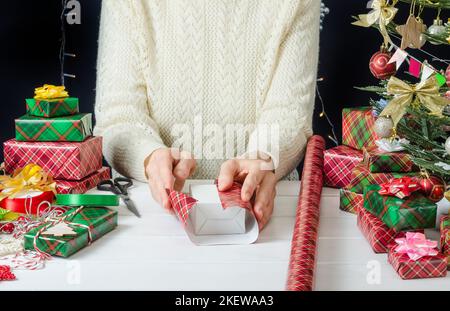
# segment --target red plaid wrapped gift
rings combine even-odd
[[[399,275],[403,279],[415,279],[428,278],[445,277],[447,273],[447,258],[436,250],[437,243],[426,239],[424,234],[407,232],[406,234],[406,238],[395,239],[396,244],[389,246],[388,261]]]
[[[364,162],[368,168],[370,172],[374,173],[393,172],[401,172],[406,173],[418,170],[414,164],[411,158],[407,153],[401,152],[385,152],[376,147],[373,148],[364,148]]]
[[[89,190],[95,188],[100,181],[106,180],[111,178],[111,173],[109,167],[103,167],[103,168],[79,181],[55,180],[56,184],[56,189],[58,194],[84,194]]]
[[[340,190],[340,209],[343,211],[355,214],[357,214],[358,209],[362,208],[363,207],[364,195],[362,194],[356,193],[344,188]]]
[[[342,140],[344,145],[352,147],[361,151],[364,147],[372,147],[376,146],[375,141],[377,140],[377,136],[374,130],[374,126],[375,120],[372,109],[371,107],[359,107],[355,108],[344,108],[342,113],[343,119],[342,127],[343,135]]]
[[[361,151],[352,148],[347,146],[339,146],[326,150],[324,153],[324,175],[325,179],[324,181],[326,186],[338,188],[342,188],[346,186],[350,183],[351,179],[352,171],[363,159],[363,155]]]
[[[405,237],[405,232],[396,232],[395,230],[388,227],[378,218],[365,209],[363,208],[358,209],[357,224],[358,226],[375,253],[387,253],[389,249],[394,243],[395,238]],[[413,232],[418,232],[423,233],[423,230],[418,230]]]
[[[378,185],[387,183],[393,178],[399,178],[407,176],[414,176],[418,173],[396,173],[392,172],[386,173],[374,173],[370,172],[369,168],[363,163],[361,163],[354,168],[352,172],[352,180],[346,188],[354,192],[359,193],[363,193],[365,187],[376,184]]]
[[[450,259],[450,217],[448,215],[441,217],[440,224],[440,242],[441,252],[448,258],[446,259]],[[450,267],[450,261],[449,263],[449,269]]]
[[[25,167],[28,163],[33,163],[41,167],[56,179],[73,180],[80,180],[102,168],[102,137],[92,137],[83,142],[20,142],[12,139],[4,143],[4,155],[6,172],[10,174],[17,168]]]

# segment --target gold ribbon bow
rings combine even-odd
[[[51,191],[56,194],[56,184],[51,176],[43,170],[40,166],[33,164],[29,164],[22,169],[17,169],[12,176],[0,176],[0,201],[6,198],[14,198],[18,196],[23,195],[31,191],[37,191],[46,192]]]
[[[65,98],[69,97],[69,95],[64,86],[57,86],[45,84],[44,86],[36,88],[35,90],[35,94],[34,99],[39,100],[56,99],[61,98]]]
[[[389,34],[387,30],[387,26],[394,18],[398,11],[394,6],[397,1],[394,0],[394,4],[390,4],[390,0],[374,0],[368,3],[368,7],[373,9],[367,14],[363,14],[358,16],[359,20],[352,24],[355,25],[365,27],[371,27],[373,24],[378,23],[380,28],[380,31],[383,36],[384,40],[384,45],[386,48],[391,41]]]
[[[391,77],[387,86],[387,91],[389,95],[394,95],[394,97],[384,109],[380,116],[391,117],[395,127],[406,112],[407,107],[411,105],[416,98],[419,103],[428,109],[430,113],[436,116],[443,116],[442,111],[445,106],[450,104],[450,100],[440,96],[439,91],[439,86],[435,76],[433,76],[428,79],[418,84],[414,85],[409,84],[395,77]]]

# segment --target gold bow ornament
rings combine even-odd
[[[24,195],[32,191],[47,192],[52,192],[56,195],[56,183],[54,182],[52,177],[39,166],[34,164],[29,164],[21,169],[17,169],[12,176],[0,176],[0,201],[6,198],[10,198],[12,199],[18,196]]]
[[[358,16],[358,20],[351,24],[358,26],[366,27],[370,27],[376,23],[380,24],[379,25],[380,31],[383,36],[384,40],[384,45],[386,48],[391,41],[388,33],[387,26],[394,18],[398,11],[394,6],[397,1],[392,4],[391,5],[389,0],[373,0],[368,3],[367,7],[373,10],[367,14],[363,14]]]
[[[34,99],[39,100],[48,100],[64,98],[70,97],[64,86],[58,86],[46,84],[44,86],[36,88],[35,90],[35,94]]]
[[[395,77],[391,77],[387,86],[387,94],[395,96],[388,104],[379,116],[391,117],[395,128],[406,112],[408,107],[417,101],[420,104],[429,110],[430,114],[440,117],[443,116],[442,112],[444,107],[450,104],[450,100],[439,95],[439,85],[434,75],[428,79],[415,85],[409,84]]]

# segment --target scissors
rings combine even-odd
[[[132,180],[128,178],[123,177],[119,177],[112,180],[106,180],[102,181],[97,185],[97,189],[101,191],[108,191],[120,196],[126,204],[128,210],[132,212],[135,215],[140,218],[141,216],[139,212],[130,198],[128,192],[128,190],[133,184]]]

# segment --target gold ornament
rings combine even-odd
[[[435,76],[433,76],[428,79],[415,85],[409,84],[395,77],[391,77],[387,86],[387,91],[389,95],[394,95],[394,97],[388,104],[380,115],[385,117],[390,116],[394,123],[394,127],[396,127],[398,123],[406,112],[407,107],[411,105],[415,99],[422,105],[429,110],[431,114],[439,117],[443,116],[442,112],[445,107],[450,104],[450,100],[440,96],[439,91],[439,86]]]
[[[401,49],[404,50],[409,47],[418,49],[423,46],[423,42],[421,39],[421,35],[425,32],[427,28],[420,19],[411,14],[408,19],[405,25],[401,25],[396,27],[397,32],[402,35]]]

